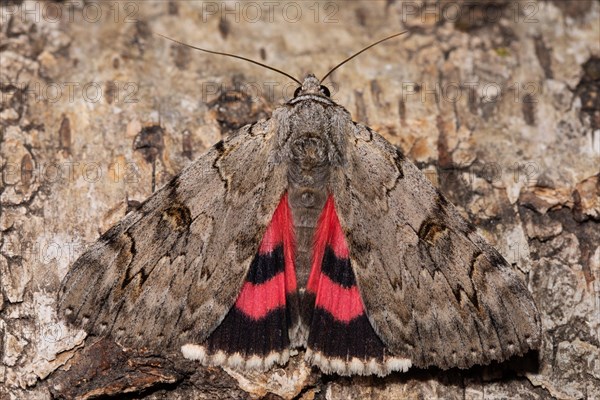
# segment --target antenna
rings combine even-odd
[[[332,72],[333,72],[347,62],[356,57],[362,53],[378,44],[401,35],[408,32],[409,31],[404,31],[400,32],[384,38],[364,48],[358,52],[347,58],[331,69],[320,81],[321,84]]]
[[[207,53],[226,56],[243,60],[263,67],[268,69],[279,73],[289,78],[297,83],[301,86],[302,82],[285,72],[278,69],[262,63],[245,57],[227,53],[214,51],[210,50],[187,44],[172,38],[166,36],[159,33],[153,32],[156,35],[168,40],[176,43],[193,49],[202,51]]]
[[[233,54],[209,50],[188,44],[166,36],[156,32],[152,33],[156,35],[180,45],[188,47],[197,50],[212,54],[221,55],[243,60],[263,67],[281,74],[289,78],[302,86],[302,82],[291,75],[283,71],[260,62],[241,56]],[[341,62],[331,69],[320,81],[320,84],[336,70],[343,65],[367,50],[383,42],[407,33],[409,31],[403,31],[384,38],[364,48]]]

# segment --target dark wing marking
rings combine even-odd
[[[188,343],[181,348],[186,358],[198,360],[205,365],[225,365],[235,368],[265,370],[272,367],[275,363],[282,364],[288,361],[290,341],[288,333],[290,326],[286,296],[296,293],[296,279],[294,265],[294,251],[293,222],[286,194],[277,208],[261,242],[260,248],[251,264],[248,274],[235,303],[223,321],[203,344]]]
[[[396,370],[405,371],[410,367],[410,360],[394,357],[374,331],[367,317],[351,265],[347,244],[338,219],[334,204],[334,200],[331,195],[327,201],[318,223],[314,249],[314,259],[306,291],[314,300],[314,307],[307,344],[307,360],[320,368],[323,372],[344,375],[359,374],[363,375],[376,374],[382,376]]]
[[[496,360],[500,361],[538,347],[540,342],[540,320],[536,307],[526,286],[497,251],[475,232],[475,228],[464,220],[457,211],[432,185],[423,174],[394,147],[379,135],[360,125],[349,125],[348,165],[334,172],[331,184],[339,217],[349,245],[351,262],[370,322],[384,343],[396,356],[412,360],[412,364],[421,367],[435,365],[444,368],[457,367],[464,368]]]
[[[272,152],[275,136],[271,120],[243,128],[228,139],[217,144],[107,232],[75,262],[63,282],[59,296],[59,310],[69,321],[95,335],[111,334],[125,344],[135,346],[177,346],[191,341],[202,342],[221,322],[235,301],[269,222],[287,186],[285,167],[274,162]]]

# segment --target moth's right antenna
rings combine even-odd
[[[172,38],[166,36],[156,32],[152,32],[155,34],[163,38],[176,43],[190,48],[212,54],[227,56],[243,60],[263,67],[268,69],[279,73],[291,79],[297,83],[301,86],[303,83],[289,74],[278,69],[259,62],[245,57],[227,53],[214,51],[202,48],[187,44]]]
[[[404,31],[397,33],[382,39],[364,48],[358,52],[347,58],[331,69],[320,81],[321,84],[332,72],[333,72],[344,64],[362,53],[378,44],[408,32],[409,31]]]

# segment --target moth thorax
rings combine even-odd
[[[295,139],[291,142],[290,147],[293,162],[304,170],[310,169],[321,166],[327,163],[328,158],[327,143],[320,137],[316,135],[310,134],[308,135],[304,135]]]

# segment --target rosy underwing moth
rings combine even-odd
[[[261,371],[288,362],[291,349],[304,348],[306,361],[327,373],[381,375],[414,367],[464,368],[506,359],[540,347],[540,317],[527,287],[500,254],[485,241],[401,151],[368,127],[353,121],[347,109],[331,100],[329,92],[314,75],[308,75],[300,84],[293,98],[273,112],[272,117],[246,126],[215,145],[98,239],[73,265],[61,285],[58,310],[68,321],[94,335],[109,336],[127,346],[178,350],[185,357],[209,365]]]

